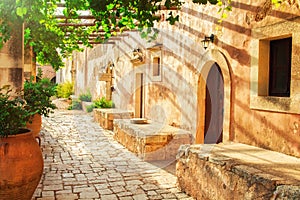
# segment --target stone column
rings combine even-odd
[[[15,89],[19,90],[22,89],[23,85],[23,42],[22,25],[18,26],[19,25],[14,25],[14,27],[12,30],[11,37],[9,41],[5,43],[3,47],[0,51],[0,88],[4,85],[10,85]]]
[[[28,45],[25,45],[24,48],[24,78],[27,80],[29,80],[32,75],[34,78],[34,82],[36,79],[36,64],[34,52],[32,47]]]

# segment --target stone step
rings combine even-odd
[[[103,129],[113,130],[113,123],[114,119],[128,119],[133,118],[134,113],[132,111],[124,110],[113,108],[104,108],[102,109],[95,109],[93,110],[94,120],[99,123],[101,127],[105,128]]]

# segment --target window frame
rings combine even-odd
[[[283,23],[276,23],[270,26],[258,27],[253,28],[249,51],[251,57],[250,80],[250,109],[257,110],[262,110],[266,111],[287,113],[300,114],[300,54],[296,52],[300,52],[300,33],[297,32],[300,28],[299,24],[300,20],[290,21]],[[269,68],[270,46],[270,40],[275,40],[282,39],[292,37],[291,62],[290,97],[285,97],[269,96]],[[295,25],[299,27],[295,29]]]
[[[159,56],[155,56],[154,58],[153,56],[152,63],[152,76],[155,77],[160,76],[161,72],[160,70],[161,66],[161,60]]]
[[[268,96],[286,97],[290,97],[291,83],[290,85],[291,79],[291,62],[292,54],[291,56],[292,48],[292,37],[286,37],[288,38],[284,38],[275,40],[271,40],[269,45],[270,45],[269,69],[269,77]],[[284,68],[282,67],[278,69],[277,67],[276,69],[276,64],[274,63],[274,59],[275,60],[277,56],[276,57],[275,53],[282,53],[275,48],[278,46],[283,44],[279,44],[281,43],[285,43],[285,45],[289,45],[286,47],[288,50],[287,62]],[[282,73],[282,71],[286,71],[286,77],[285,75],[286,82],[284,86],[281,87],[286,87],[287,92],[283,91],[283,88],[276,88],[275,83],[275,79],[278,79],[278,75]],[[275,61],[276,62],[278,62],[278,60]],[[280,70],[279,72],[277,71]]]
[[[162,53],[161,49],[154,49],[149,51],[150,55],[150,63],[149,74],[151,78],[152,82],[160,82],[162,81],[163,65]],[[159,58],[159,71],[158,75],[154,75],[155,64],[154,62],[155,58]]]

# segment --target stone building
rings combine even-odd
[[[228,17],[219,23],[220,15],[218,11],[219,7],[214,5],[199,5],[187,0],[179,11],[175,11],[180,15],[180,21],[171,27],[163,18],[156,26],[159,31],[157,39],[150,42],[141,38],[139,32],[128,32],[114,38],[105,44],[99,44],[80,53],[75,52],[65,68],[58,72],[57,79],[63,81],[67,76],[75,81],[75,94],[78,95],[88,90],[92,92],[93,98],[104,96],[113,100],[117,108],[135,111],[135,117],[143,117],[190,131],[193,135],[193,143],[211,143],[232,141],[251,145],[299,157],[300,153],[299,139],[300,111],[300,77],[299,56],[300,46],[299,7],[298,3],[286,2],[276,9],[269,1],[231,1],[232,11],[228,13]],[[205,38],[211,41],[208,47],[204,50],[202,42]],[[162,11],[161,16],[166,15],[168,11]]]

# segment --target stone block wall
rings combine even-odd
[[[93,110],[94,114],[94,120],[100,124],[100,126],[104,128],[105,129],[112,130],[114,129],[113,122],[116,119],[128,119],[133,118],[133,112],[129,111],[122,110],[116,109],[95,109]]]
[[[97,45],[92,49],[76,54],[75,60],[77,81],[76,92],[91,90],[93,98],[105,96],[105,82],[98,80],[98,74],[104,71],[109,62],[113,62],[115,69],[115,91],[111,94],[117,108],[127,110],[135,110],[136,105],[135,101],[137,88],[136,76],[139,72],[144,74],[143,112],[144,116],[156,121],[188,130],[193,134],[193,138],[197,138],[199,129],[205,129],[200,125],[204,115],[198,110],[206,105],[198,101],[205,95],[199,88],[201,80],[205,82],[211,65],[216,62],[220,67],[223,75],[225,86],[223,135],[224,141],[236,141],[274,150],[296,156],[300,156],[300,116],[297,108],[299,99],[298,91],[299,85],[299,47],[298,43],[299,31],[299,7],[297,2],[285,2],[283,6],[278,8],[268,7],[265,1],[257,0],[231,2],[232,10],[220,25],[217,5],[202,5],[195,4],[190,0],[186,0],[181,10],[177,12],[181,19],[171,27],[165,20],[155,25],[160,30],[157,40],[149,43],[141,38],[137,32],[128,32],[128,36],[122,36],[120,40],[111,45]],[[259,60],[265,57],[259,57],[259,40],[270,40],[292,35],[294,44],[293,48],[292,89],[290,98],[283,99],[277,98],[263,99],[276,110],[253,104],[257,96],[254,92],[259,80],[253,78],[253,74],[258,73],[256,66]],[[151,73],[151,52],[150,48],[157,44],[161,44],[162,73],[160,79],[154,79]],[[133,49],[141,48],[145,53],[145,62],[138,64],[131,63]],[[202,46],[201,41],[211,34],[215,34],[215,41],[205,50]],[[293,112],[289,109],[283,111],[282,107],[294,107]],[[168,11],[163,11],[166,16]],[[66,73],[71,69],[67,68]]]
[[[241,144],[230,144],[226,145],[182,145],[179,151],[176,172],[179,187],[188,194],[197,199],[224,200],[230,199],[235,200],[245,199],[250,200],[289,199],[298,199],[300,195],[300,181],[298,172],[300,160],[283,154]]]
[[[129,150],[134,153],[139,157],[146,161],[157,160],[175,160],[176,155],[180,145],[185,144],[190,144],[192,141],[191,134],[187,131],[172,127],[162,124],[153,122],[149,124],[133,124],[128,120],[114,120],[114,139],[115,139]]]
[[[22,60],[22,25],[17,25],[16,23],[13,31],[12,29],[11,35],[12,35],[9,41],[7,41],[1,49],[0,52],[0,87],[1,87],[5,85],[9,85],[11,86],[13,90],[20,90],[23,88],[24,76],[24,72]]]

